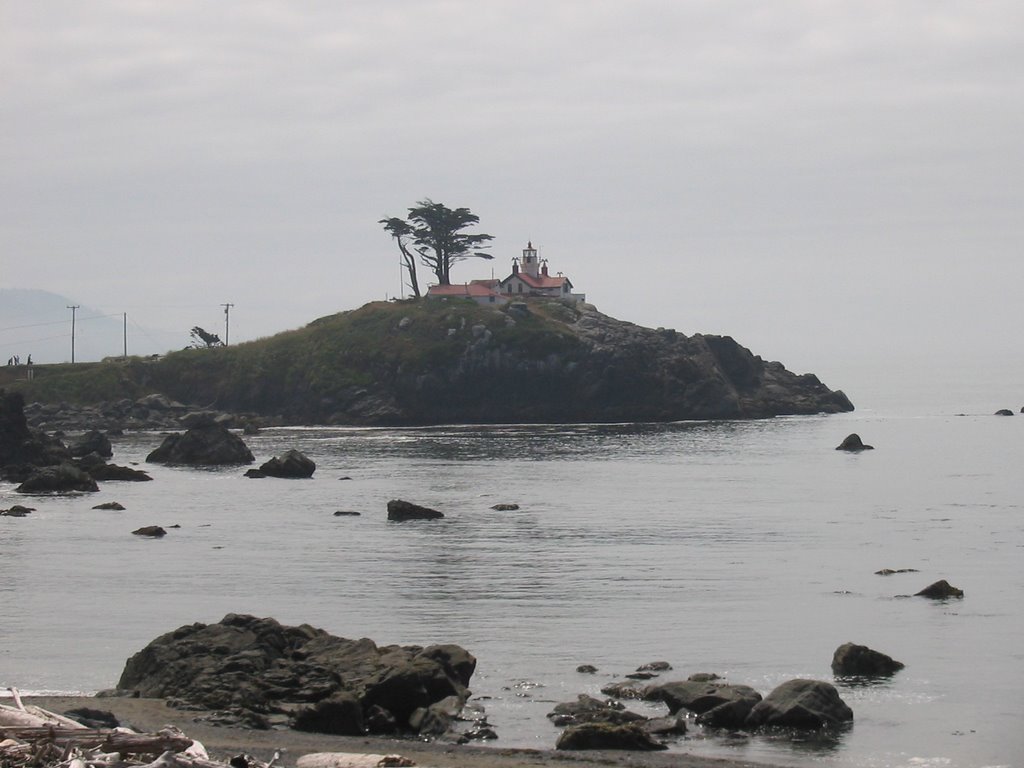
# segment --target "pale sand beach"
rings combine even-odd
[[[449,743],[373,737],[346,737],[286,730],[255,730],[211,725],[203,720],[207,713],[169,707],[163,699],[68,697],[26,697],[24,701],[58,713],[82,707],[111,711],[122,724],[141,732],[154,732],[168,725],[176,726],[189,737],[202,743],[214,759],[226,759],[243,752],[266,762],[277,751],[281,752],[280,765],[290,768],[301,755],[319,752],[339,752],[373,754],[399,754],[414,761],[423,768],[529,768],[533,766],[625,766],[636,768],[771,768],[767,764],[699,757],[676,752],[564,751],[502,748],[496,743],[492,746],[458,745]]]

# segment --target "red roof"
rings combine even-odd
[[[561,288],[569,279],[563,276],[555,277],[542,275],[534,277],[524,272],[520,272],[514,276],[519,278],[530,287],[538,289],[553,288]]]
[[[468,284],[435,285],[429,287],[427,293],[432,296],[484,297],[495,295],[500,296],[494,292],[488,284],[491,281],[474,281]]]

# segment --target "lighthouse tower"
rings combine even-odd
[[[522,272],[533,277],[538,277],[540,273],[540,266],[536,250],[532,245],[532,241],[528,241],[527,247],[522,251],[521,268]]]

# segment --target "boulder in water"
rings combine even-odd
[[[964,594],[963,590],[952,586],[945,580],[940,580],[928,586],[914,595],[934,599],[963,598]]]
[[[316,464],[303,453],[295,449],[291,449],[277,457],[271,459],[260,466],[258,471],[266,476],[295,479],[310,478],[316,470]]]
[[[843,725],[853,720],[853,712],[840,697],[834,685],[822,681],[803,679],[794,679],[781,684],[766,697],[755,705],[746,719],[745,726],[752,728],[766,726],[815,730],[827,727]]]
[[[398,521],[418,520],[431,519],[439,519],[444,517],[444,514],[439,511],[429,508],[421,506],[402,500],[390,500],[387,505],[387,520]]]
[[[147,456],[146,461],[152,463],[176,464],[202,466],[209,465],[225,465],[253,463],[254,456],[239,436],[216,424],[190,429],[185,432],[167,436],[161,445]]]
[[[15,490],[25,494],[39,494],[81,492],[95,492],[99,490],[95,480],[87,473],[69,463],[63,463],[58,465],[38,468],[27,477]]]
[[[87,473],[97,481],[151,481],[152,477],[144,471],[109,463],[95,451],[75,460],[75,465]]]
[[[873,446],[864,444],[860,436],[855,433],[850,433],[835,449],[838,450],[853,452],[857,452],[867,450],[874,450]]]
[[[752,706],[761,700],[761,695],[749,686],[710,681],[706,682],[690,680],[686,681],[670,682],[648,687],[645,698],[664,701],[673,715],[681,709],[685,709],[699,715],[728,702],[735,701],[749,701]]]
[[[845,643],[837,648],[834,654],[831,666],[834,675],[841,677],[875,677],[890,676],[906,666],[885,654],[865,646],[852,643]]]
[[[112,446],[107,436],[97,430],[89,430],[76,441],[72,442],[68,447],[73,457],[80,457],[91,453],[95,453],[101,457],[110,458],[113,454]]]

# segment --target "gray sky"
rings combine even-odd
[[[146,0],[0,0],[0,288],[44,288],[150,328],[181,330],[166,346],[182,346],[192,325],[220,329],[223,302],[233,302],[232,341],[263,336],[400,292],[397,251],[376,220],[398,214],[423,197],[473,210],[493,240],[494,262],[463,262],[452,275],[457,280],[503,275],[528,238],[604,312],[642,324],[732,335],[756,353],[845,386],[829,373],[858,358],[973,354],[1023,358],[1021,313],[1024,156],[1024,4],[1011,1],[734,2],[729,0],[346,0],[333,2]]]

